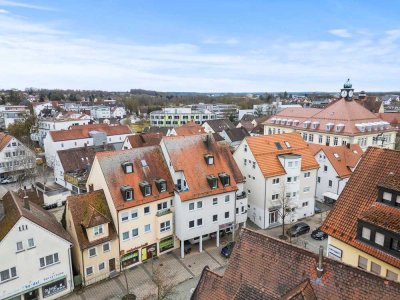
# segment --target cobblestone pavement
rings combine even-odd
[[[145,299],[156,292],[157,285],[153,281],[153,272],[158,271],[163,284],[175,284],[174,293],[171,299],[189,299],[191,291],[197,284],[202,271],[205,266],[221,274],[223,273],[227,260],[220,255],[221,248],[227,243],[230,236],[222,238],[220,247],[216,247],[215,240],[204,241],[202,253],[198,251],[198,245],[191,245],[192,250],[190,254],[186,255],[184,259],[180,259],[180,249],[176,249],[153,260],[150,260],[125,272],[130,292],[135,294],[138,299]],[[100,282],[83,289],[77,291],[63,298],[70,300],[85,300],[94,299],[102,300],[111,299],[115,300],[120,299],[126,292],[125,274],[118,275],[118,277]]]

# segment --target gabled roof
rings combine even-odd
[[[54,142],[79,139],[90,138],[90,132],[95,131],[104,132],[108,136],[128,134],[133,133],[127,125],[120,125],[110,126],[107,124],[90,124],[88,125],[81,125],[73,126],[68,130],[63,130],[51,131],[49,132]]]
[[[379,113],[379,111],[382,105],[382,101],[378,99],[380,98],[376,96],[368,96],[364,98],[356,100],[358,102],[364,107],[373,113]]]
[[[248,137],[245,139],[259,166],[261,171],[265,177],[284,175],[285,171],[278,157],[279,155],[286,154],[294,154],[301,155],[301,169],[302,171],[320,168],[307,144],[300,135],[299,133],[293,132],[293,133]],[[276,143],[279,143],[282,149],[278,149]],[[285,143],[286,141],[290,146],[290,149]]]
[[[232,142],[242,141],[245,137],[249,136],[249,134],[245,127],[241,127],[239,128],[235,128],[231,129],[231,128],[224,130],[227,135],[231,141]]]
[[[132,148],[135,148],[149,146],[159,145],[161,141],[163,135],[160,133],[144,133],[146,134],[142,134],[130,135],[125,138],[129,141],[129,142]]]
[[[80,248],[84,249],[106,242],[117,238],[115,227],[113,223],[111,214],[103,190],[100,190],[92,192],[67,197],[67,207],[71,213],[72,221],[74,224],[75,231]],[[90,242],[89,242],[86,231],[86,229],[102,224],[108,227],[109,236]]]
[[[253,121],[241,120],[236,127],[239,128],[239,127],[243,127],[247,130],[250,131],[254,128],[254,124],[251,122]]]
[[[314,156],[318,154],[318,152],[323,151],[331,164],[340,178],[349,177],[352,173],[351,167],[354,168],[357,164],[363,153],[363,151],[358,144],[354,144],[337,146],[329,146],[309,143],[308,145]]]
[[[235,128],[235,125],[228,119],[217,119],[213,120],[209,120],[204,123],[208,124],[215,133],[220,132],[227,129],[231,129]]]
[[[365,213],[367,217],[371,215],[369,211],[375,205],[374,212],[382,211],[381,205],[376,202],[378,195],[379,187],[387,178],[391,174],[399,176],[400,172],[399,168],[400,164],[400,151],[371,147],[369,147],[358,164],[356,169],[350,178],[345,187],[325,221],[321,229],[329,235],[347,244],[371,255],[395,267],[400,268],[400,259],[399,259],[372,246],[366,244],[357,239],[357,227],[358,221]],[[384,214],[379,213],[377,218],[374,223],[384,225],[388,216],[384,217]],[[385,214],[390,213],[390,210],[385,209]]]
[[[277,118],[286,119],[297,120],[299,121],[298,125],[276,125],[281,127],[296,128],[303,129],[303,123],[306,121],[319,122],[318,128],[314,130],[309,128],[306,130],[313,131],[317,131],[326,132],[325,128],[327,123],[332,123],[336,125],[343,123],[344,127],[340,133],[343,134],[360,134],[361,132],[356,126],[356,124],[383,122],[375,114],[371,112],[356,101],[348,101],[343,98],[332,102],[329,105],[322,109],[312,108],[287,108],[271,117],[265,122],[262,124],[274,124],[273,120]],[[379,131],[394,131],[389,127],[387,129]]]
[[[203,300],[216,299],[220,300],[241,299],[304,299],[308,300],[321,299],[370,299],[374,300],[387,299],[398,299],[400,295],[400,284],[329,258],[324,257],[322,262],[323,272],[319,279],[317,273],[318,255],[302,248],[248,229],[243,229],[229,260],[223,276],[218,275],[207,268],[204,269],[198,284],[192,296],[191,300]]]
[[[70,236],[52,214],[32,202],[29,203],[30,209],[25,208],[23,204],[23,199],[18,196],[15,192],[9,191],[3,198],[4,218],[0,222],[0,241],[3,239],[18,221],[22,217],[28,219],[32,222],[58,236],[66,241],[71,242]]]
[[[200,125],[197,124],[193,122],[190,122],[186,124],[179,127],[174,128],[174,130],[176,133],[176,135],[181,136],[192,135],[205,133],[204,128]]]
[[[61,164],[64,170],[64,172],[68,172],[76,170],[80,170],[88,168],[91,166],[94,160],[96,153],[106,151],[111,149],[110,145],[106,145],[104,146],[91,146],[61,150],[57,151]]]
[[[143,129],[143,133],[159,133],[164,136],[166,136],[169,131],[172,128],[168,127],[158,127],[152,126],[150,127],[146,127]]]
[[[201,134],[203,135],[179,136],[164,137],[162,143],[164,143],[175,171],[183,171],[187,183],[189,187],[189,191],[182,191],[179,195],[182,201],[233,191],[238,189],[236,183],[245,181],[228,147],[217,143],[211,134]],[[219,183],[217,189],[212,189],[209,185],[207,179],[207,175],[213,175],[218,179],[218,174],[224,172],[230,176],[230,185],[224,187]],[[208,166],[204,157],[206,154],[213,155],[214,159],[214,164]]]
[[[147,203],[160,200],[172,196],[174,189],[174,184],[161,151],[160,146],[151,146],[111,152],[104,152],[96,154],[99,164],[116,209],[120,210],[141,205]],[[130,185],[133,189],[133,196],[134,200],[128,201],[124,201],[120,188],[125,185]],[[144,197],[139,187],[139,183],[146,180],[152,187],[152,195]],[[164,179],[167,183],[167,191],[160,193],[157,188],[155,182],[158,179]],[[124,162],[129,162],[133,163],[133,173],[125,174],[122,167]]]
[[[2,132],[0,132],[0,151],[2,151],[8,144],[12,139],[13,137],[10,135],[6,134]]]

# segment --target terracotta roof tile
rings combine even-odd
[[[112,218],[103,190],[99,190],[93,192],[71,196],[67,197],[67,209],[70,211],[80,249],[85,249],[117,238],[116,230],[112,221]],[[109,233],[107,237],[90,242],[88,239],[86,232],[86,228],[90,228],[102,224],[107,224]]]
[[[373,113],[355,101],[348,101],[342,98],[342,99],[332,102],[328,106],[323,109],[311,108],[287,108],[271,117],[265,122],[262,124],[273,124],[273,118],[299,120],[299,124],[297,126],[285,125],[280,125],[278,126],[283,127],[303,129],[303,124],[306,120],[311,122],[318,121],[319,125],[317,129],[313,130],[309,128],[306,130],[310,131],[321,132],[326,132],[325,125],[329,123],[340,124],[345,125],[343,130],[339,133],[352,135],[363,134],[356,126],[356,124],[363,123],[373,123],[382,121]],[[393,128],[389,128],[381,131],[393,131]]]
[[[369,147],[363,156],[354,172],[350,178],[332,210],[327,217],[321,229],[329,235],[377,258],[400,269],[400,259],[393,256],[366,244],[356,239],[358,221],[367,211],[367,218],[373,218],[368,211],[374,205],[376,206],[375,211],[380,210],[379,218],[375,221],[385,223],[383,219],[383,214],[389,213],[390,209],[386,209],[382,211],[381,205],[376,202],[378,195],[378,186],[387,178],[389,174],[399,175],[400,155],[400,151],[371,147]]]
[[[264,176],[267,177],[285,174],[285,170],[279,160],[278,155],[289,154],[294,154],[301,155],[302,159],[301,168],[302,171],[320,168],[308,146],[299,133],[292,133],[273,135],[247,137],[246,140]],[[278,149],[275,143],[279,143],[283,149]],[[289,148],[286,146],[285,142],[289,143],[291,147]]]
[[[166,198],[172,196],[174,192],[174,184],[161,151],[160,146],[152,146],[109,152],[97,153],[96,157],[98,160],[108,188],[116,209],[119,210],[137,206]],[[133,189],[133,201],[124,201],[120,188],[125,185],[130,185]],[[139,187],[139,182],[146,181],[152,185],[152,195],[144,197]],[[167,191],[159,193],[155,183],[156,179],[164,179],[167,183]],[[133,173],[125,174],[122,167],[124,162],[129,162],[133,163]]]
[[[378,226],[389,230],[395,233],[400,232],[400,209],[386,205],[382,203],[375,203],[361,215],[360,219]]]
[[[203,134],[201,135],[166,137],[162,139],[165,145],[175,171],[183,171],[184,175],[189,187],[189,191],[180,192],[180,197],[183,201],[237,190],[236,183],[245,181],[228,147],[217,143],[214,139],[212,135]],[[225,187],[219,184],[217,189],[212,189],[209,185],[207,179],[207,175],[213,175],[218,178],[218,174],[224,172],[230,175],[230,185]],[[204,157],[207,153],[214,156],[214,165],[207,165]]]
[[[313,153],[314,156],[322,150],[334,168],[340,178],[349,177],[352,173],[351,168],[354,168],[357,164],[363,153],[363,151],[358,144],[354,144],[338,146],[328,146],[316,144],[309,144],[309,148]]]
[[[188,135],[201,134],[205,133],[204,128],[200,125],[197,124],[193,122],[190,122],[186,124],[179,127],[174,128],[175,131],[178,136],[184,136]]]
[[[98,131],[106,133],[107,136],[129,134],[133,133],[132,132],[127,125],[122,125],[110,126],[107,124],[90,124],[88,125],[82,125],[72,126],[69,130],[65,130],[51,131],[49,132],[54,142],[55,141],[60,141],[80,139],[89,138],[91,131]]]
[[[11,141],[13,137],[10,135],[6,134],[2,132],[0,132],[0,151],[2,151],[7,144]]]
[[[389,299],[398,299],[400,295],[400,283],[389,281],[373,274],[328,258],[323,258],[323,273],[319,279],[317,273],[318,255],[307,250],[244,228],[230,258],[223,276],[219,276],[207,269],[204,270],[197,286],[192,296],[191,300],[203,300],[216,299],[220,300],[241,299],[347,299],[370,299],[374,300]]]
[[[128,139],[128,140],[132,148],[136,148],[140,147],[149,146],[159,145],[163,135],[160,133],[144,133],[146,134],[142,134],[130,135],[125,138]]]
[[[3,202],[5,216],[0,222],[0,241],[4,238],[17,222],[21,217],[24,217],[65,240],[71,242],[71,238],[67,232],[51,213],[50,213],[34,203],[30,201],[29,202],[30,209],[25,208],[23,204],[23,199],[18,196],[16,192],[9,191],[3,198],[2,202]]]

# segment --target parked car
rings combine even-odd
[[[316,205],[315,205],[314,209],[314,213],[317,214],[322,212],[321,208]]]
[[[221,255],[226,258],[229,258],[231,254],[235,244],[235,242],[229,242],[228,244],[221,249]]]
[[[17,182],[17,178],[14,176],[15,177],[11,176],[10,176],[8,177],[7,177],[1,180],[0,183],[3,184],[13,183]]]
[[[318,240],[324,240],[329,237],[328,236],[328,235],[321,230],[319,226],[316,230],[312,231],[311,236],[313,239]]]
[[[287,234],[293,237],[298,236],[302,234],[308,233],[310,230],[310,226],[307,224],[302,222],[300,223],[294,224],[292,227],[287,230]]]

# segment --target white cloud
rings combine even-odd
[[[209,37],[203,40],[204,45],[205,44],[213,44],[230,45],[235,45],[240,43],[239,39],[235,38],[223,38]]]
[[[352,36],[352,34],[346,29],[333,29],[329,31],[329,33],[338,37],[345,38],[351,38]]]
[[[0,9],[0,14],[8,14],[9,12],[9,11],[2,9]]]
[[[53,8],[41,6],[31,4],[27,3],[12,1],[4,0],[0,0],[0,6],[15,7],[26,8],[28,9],[43,10],[49,11],[54,10]]]
[[[202,43],[198,45],[186,43],[151,45],[129,42],[114,42],[110,39],[103,41],[97,38],[87,38],[55,28],[49,24],[35,22],[0,13],[0,88],[23,88],[28,87],[121,90],[140,88],[164,91],[197,91],[201,92],[224,91],[238,92],[249,91],[313,91],[317,90],[336,91],[349,76],[357,90],[383,90],[398,89],[398,78],[400,78],[400,43],[396,29],[360,40],[352,40],[350,44],[341,39],[333,40],[305,40],[287,39],[271,40],[265,45],[259,44],[255,47],[248,46],[249,49],[232,52],[230,47],[224,50],[214,51]]]

